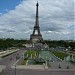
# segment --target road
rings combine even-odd
[[[63,70],[65,71],[61,70],[34,70],[20,69],[16,69],[16,75],[75,75],[75,71],[71,70]],[[13,69],[12,70],[11,65],[14,65],[12,64],[16,62],[16,56],[20,55],[19,56],[21,57],[25,50],[19,50],[19,51],[10,55],[6,57],[1,60],[0,61],[0,65],[6,65],[6,69],[3,71],[2,75],[15,75],[15,69]],[[13,58],[12,59],[12,60],[9,59]]]
[[[0,61],[0,65],[5,65],[6,67],[10,67],[12,65],[14,65],[12,64],[16,62],[16,57],[19,57],[17,56],[21,57],[24,51],[22,50],[21,50],[17,51],[17,52],[10,55],[6,57],[1,60]]]
[[[15,75],[13,73],[14,73],[14,69],[11,68],[12,65],[17,61],[16,57],[22,57],[22,56],[25,51],[26,50],[20,50],[10,55],[5,57],[0,60],[0,65],[5,65],[6,67],[6,68],[2,74],[3,75],[11,75],[11,71],[13,72],[12,74]],[[9,72],[10,69],[10,74]]]

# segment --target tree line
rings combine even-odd
[[[25,44],[29,41],[27,40],[21,40],[10,38],[6,38],[8,39],[0,39],[0,50],[5,50],[6,48],[15,47],[23,47],[23,44]]]
[[[69,48],[69,47],[73,50],[75,50],[75,41],[72,42],[68,41],[61,40],[57,41],[56,40],[50,41],[51,40],[46,40],[43,42],[49,45],[49,47],[55,47],[59,46],[67,48]]]
[[[26,40],[20,39],[21,40],[10,38],[6,38],[8,39],[0,39],[0,50],[3,49],[5,49],[11,47],[23,47],[23,44],[30,43],[31,43],[30,40]],[[55,47],[59,46],[68,48],[69,46],[73,49],[71,50],[75,50],[75,41],[73,42],[66,41],[62,40],[56,41],[58,40],[52,40],[54,41],[50,40],[45,40],[41,43],[45,44],[45,43],[49,45],[49,47]]]

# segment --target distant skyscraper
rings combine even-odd
[[[40,32],[39,22],[38,9],[39,3],[37,1],[36,8],[36,19],[34,28],[33,32],[30,36],[30,40],[35,41],[33,40],[38,41],[42,41],[43,40],[42,36]]]

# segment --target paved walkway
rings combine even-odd
[[[75,65],[74,65],[69,62],[63,62],[65,61],[61,62],[50,62],[51,67],[50,65],[49,69],[67,69],[67,68],[71,69],[75,69]]]
[[[20,49],[11,49],[13,50],[8,50],[0,52],[0,57],[2,57],[6,55],[10,54],[19,50]]]
[[[58,70],[60,69],[57,70],[53,70],[55,69],[51,70],[38,70],[34,69],[36,70],[28,69],[16,69],[16,75],[75,75],[75,71],[73,70]],[[15,69],[11,69],[4,71],[5,72],[1,75],[15,75]]]

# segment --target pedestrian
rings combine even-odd
[[[60,63],[59,65],[60,70],[61,68]]]
[[[69,69],[69,66],[67,66],[67,69]]]
[[[12,60],[12,58],[9,59]]]

